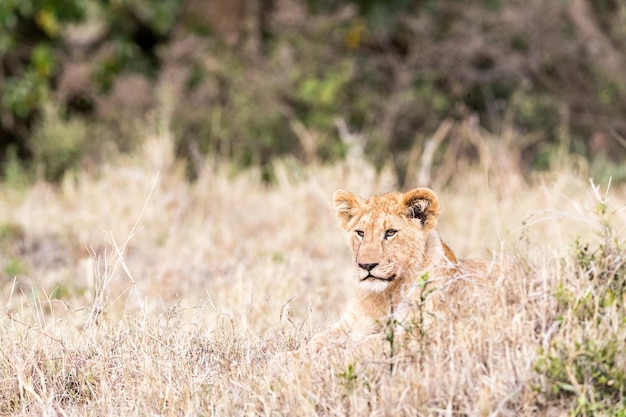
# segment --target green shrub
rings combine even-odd
[[[59,180],[68,169],[77,167],[87,142],[90,138],[87,124],[82,120],[78,118],[63,119],[55,109],[49,108],[43,120],[39,123],[29,141],[29,147],[34,157],[34,163],[43,168],[46,179],[55,181]]]
[[[26,275],[29,270],[23,260],[19,258],[11,258],[5,266],[4,271],[7,276],[11,278],[22,275]]]
[[[597,240],[586,242],[576,241],[568,259],[564,261],[566,266],[565,275],[555,294],[561,314],[556,318],[557,331],[548,344],[541,348],[535,366],[536,371],[543,379],[537,390],[543,394],[548,401],[559,400],[568,406],[572,415],[626,415],[626,323],[626,256],[625,245],[609,222],[608,200],[599,197],[596,209]]]

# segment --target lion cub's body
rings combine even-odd
[[[329,330],[314,337],[310,344],[317,350],[333,339],[358,343],[365,337],[378,331],[382,324],[390,320],[399,323],[410,316],[428,287],[429,307],[436,309],[445,304],[447,297],[457,294],[469,285],[484,283],[491,268],[491,263],[477,260],[457,260],[453,252],[441,239],[436,229],[439,207],[438,197],[430,189],[420,188],[404,193],[390,193],[371,197],[367,200],[346,191],[338,190],[333,196],[340,225],[351,234],[351,240],[356,278],[358,282],[356,294],[346,312]]]

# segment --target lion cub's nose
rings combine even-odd
[[[379,263],[358,263],[359,267],[369,272],[370,271],[375,268],[378,264]]]

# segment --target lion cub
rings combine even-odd
[[[379,332],[383,323],[392,321],[400,323],[411,315],[419,299],[419,295],[426,285],[429,291],[427,308],[440,309],[448,303],[448,298],[469,285],[485,283],[492,269],[492,262],[473,260],[457,260],[453,252],[441,239],[436,229],[440,207],[438,198],[432,190],[425,188],[418,188],[405,193],[390,193],[374,196],[367,200],[344,190],[336,190],[333,196],[339,223],[349,233],[354,262],[354,277],[357,283],[356,293],[347,310],[340,319],[327,330],[314,336],[307,346],[315,352],[332,342],[358,344],[368,336]]]

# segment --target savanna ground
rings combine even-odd
[[[204,415],[326,415],[558,416],[565,415],[625,415],[626,357],[626,309],[624,236],[626,191],[623,185],[590,183],[585,164],[568,156],[553,170],[522,179],[516,170],[493,172],[488,149],[477,166],[458,167],[450,182],[436,189],[443,207],[439,225],[442,236],[460,257],[514,259],[518,271],[498,277],[493,294],[466,297],[468,313],[453,320],[437,320],[401,339],[386,333],[374,348],[356,353],[337,348],[312,358],[303,352],[288,354],[338,317],[353,287],[349,247],[334,218],[331,195],[339,187],[365,196],[398,188],[388,168],[378,172],[358,157],[330,166],[302,165],[288,159],[275,163],[276,181],[266,185],[257,171],[234,172],[228,164],[207,160],[196,181],[186,180],[183,166],[173,158],[172,141],[168,132],[146,134],[143,151],[111,161],[96,171],[67,177],[57,186],[41,181],[24,191],[5,186],[0,190],[0,414],[61,416]]]

